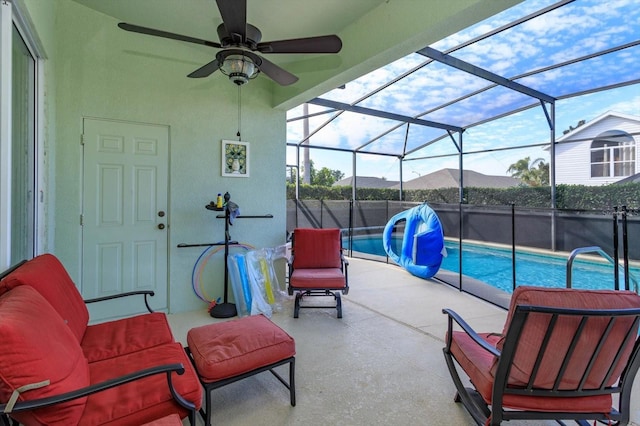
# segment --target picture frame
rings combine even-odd
[[[221,175],[225,177],[242,177],[246,178],[250,176],[250,144],[247,142],[238,141],[222,140],[221,149]]]

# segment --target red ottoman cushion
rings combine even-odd
[[[263,315],[258,315],[192,328],[187,335],[187,342],[195,363],[199,376],[205,384],[236,376],[290,357],[295,356],[295,343],[293,338]]]

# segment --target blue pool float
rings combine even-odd
[[[392,217],[386,225],[383,234],[383,246],[389,257],[413,275],[426,279],[433,277],[438,271],[441,265],[443,257],[447,255],[444,243],[444,237],[441,223],[436,213],[425,203],[419,206],[401,212]],[[392,234],[397,222],[406,220],[404,234],[400,254],[394,253],[392,245]]]

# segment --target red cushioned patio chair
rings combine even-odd
[[[477,333],[456,313],[448,309],[442,311],[448,315],[448,329],[444,351],[446,362],[457,390],[455,401],[462,402],[478,425],[499,425],[502,421],[522,419],[554,420],[563,425],[562,420],[573,420],[580,425],[588,425],[587,420],[597,420],[623,426],[629,423],[631,387],[640,364],[640,341],[638,333],[640,318],[640,296],[630,291],[612,291],[540,288],[523,286],[515,290],[502,334]],[[466,388],[459,376],[456,364],[462,369],[474,388]],[[461,327],[462,331],[454,330],[454,321]]]
[[[300,308],[324,308],[328,306],[301,304],[302,299],[308,296],[332,296],[336,303],[337,317],[342,319],[341,293],[347,295],[349,290],[347,273],[348,261],[343,257],[341,232],[338,228],[324,229],[298,228],[293,231],[292,242],[292,255],[289,261],[289,275],[288,292],[291,296],[296,292],[294,311],[294,318],[298,318]]]

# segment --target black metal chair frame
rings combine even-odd
[[[305,308],[326,308],[332,306],[322,305],[316,305],[302,304],[303,298],[317,296],[332,296],[336,302],[337,318],[342,318],[342,309],[341,294],[347,295],[349,291],[347,270],[348,262],[341,252],[341,269],[345,277],[345,287],[337,288],[329,288],[309,289],[292,287],[289,281],[288,292],[290,296],[296,292],[294,306],[294,318],[298,318],[300,309]],[[293,265],[293,256],[289,265],[289,276],[290,278],[294,270]]]
[[[290,396],[290,402],[291,406],[296,406],[295,383],[295,356],[290,357],[236,376],[213,382],[204,382],[199,374],[191,352],[189,348],[184,347],[197,373],[205,392],[205,406],[200,409],[199,412],[204,421],[205,426],[211,426],[211,417],[212,413],[211,404],[211,397],[212,391],[219,388],[235,382],[263,372],[268,371],[274,376],[289,390]],[[289,364],[289,381],[288,383],[273,369],[284,364]]]
[[[332,296],[336,302],[335,307],[337,311],[337,318],[342,318],[342,307],[341,294],[347,295],[349,291],[348,276],[348,268],[349,262],[344,256],[342,245],[342,241],[340,241],[340,248],[341,270],[345,278],[345,287],[336,288],[324,287],[320,287],[316,289],[304,288],[299,288],[291,286],[291,282],[290,278],[294,271],[293,261],[295,256],[295,231],[291,238],[292,248],[294,248],[291,258],[288,261],[288,293],[291,297],[295,291],[294,313],[293,317],[298,319],[300,309],[305,308],[326,308],[334,306],[320,305],[316,305],[302,304],[303,298],[307,297],[320,296],[325,297]]]
[[[147,369],[141,370],[73,391],[51,397],[44,398],[16,403],[12,409],[12,413],[28,411],[51,406],[83,397],[157,374],[166,373],[169,390],[174,400],[189,411],[188,419],[191,425],[195,426],[195,405],[183,398],[175,389],[170,375],[174,372],[179,375],[185,374],[184,366],[180,363],[155,366]],[[86,304],[143,294],[146,308],[150,313],[154,312],[148,301],[148,297],[156,295],[152,290],[142,290],[83,300]],[[5,412],[7,404],[0,404],[0,419],[3,425],[7,426],[11,424],[9,413]],[[23,260],[8,269],[0,273],[0,280],[7,276],[28,261]],[[14,425],[19,424],[13,420]]]
[[[489,417],[491,425],[499,425],[502,421],[531,419],[554,420],[563,425],[562,420],[572,420],[581,425],[588,426],[587,420],[597,420],[606,422],[615,421],[617,425],[625,425],[629,423],[631,390],[635,376],[640,366],[640,339],[638,333],[638,325],[640,321],[640,309],[596,310],[558,308],[520,305],[516,308],[506,336],[502,351],[498,350],[479,335],[457,314],[449,309],[443,309],[443,313],[448,315],[448,330],[446,346],[443,350],[447,365],[457,390],[455,401],[462,403],[478,425],[484,425]],[[455,358],[451,352],[452,334],[454,321],[479,345],[485,350],[499,358],[492,391],[492,404],[490,408],[475,389],[465,387],[461,380],[454,363]],[[502,404],[503,396],[508,394],[547,397],[583,397],[610,394],[618,394],[618,404],[608,413],[580,412],[551,412],[516,410],[505,409]],[[634,340],[632,353],[616,385],[612,386],[605,385],[613,371],[611,367],[598,389],[586,388],[584,384],[596,357],[604,347],[604,343],[616,320],[622,317],[635,317],[624,340],[618,349],[616,362],[621,355],[621,348],[628,347]],[[516,387],[509,385],[507,381],[519,341],[526,322],[532,312],[549,316],[550,320],[527,387]],[[533,387],[540,364],[545,353],[555,350],[547,345],[560,316],[571,316],[580,318],[580,324],[574,336],[553,389],[541,389]],[[609,324],[593,353],[582,382],[574,389],[560,391],[557,387],[590,318],[609,318]]]
[[[174,388],[171,377],[174,372],[179,375],[184,374],[185,370],[183,364],[178,363],[162,365],[142,370],[69,392],[54,396],[16,403],[9,413],[5,413],[8,404],[0,404],[0,413],[3,413],[2,418],[4,425],[9,425],[9,414],[23,412],[51,406],[87,396],[128,383],[158,374],[166,374],[168,387],[173,398],[177,403],[189,411],[189,421],[192,426],[196,426],[195,419],[195,405],[183,398]]]

